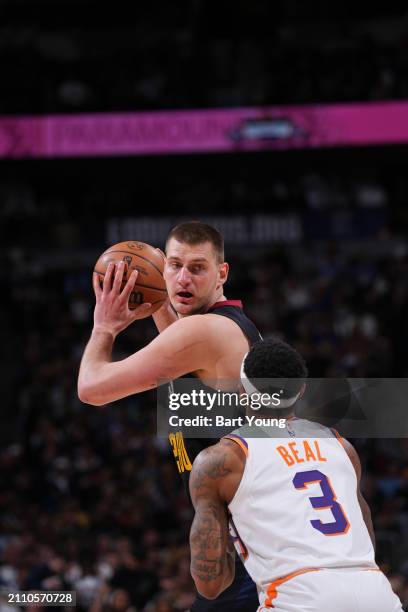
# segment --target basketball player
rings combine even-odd
[[[167,238],[164,274],[170,302],[153,316],[160,333],[151,343],[125,359],[113,362],[111,357],[113,345],[117,335],[140,316],[149,305],[143,305],[134,311],[128,309],[128,299],[137,278],[137,271],[133,271],[121,293],[120,291],[125,265],[120,263],[116,272],[113,265],[109,266],[101,289],[98,278],[94,273],[94,288],[96,299],[93,330],[82,359],[78,382],[78,391],[81,401],[95,405],[101,405],[156,387],[159,380],[172,380],[177,386],[177,378],[192,374],[203,389],[209,381],[238,380],[242,358],[252,344],[260,339],[259,331],[243,312],[241,302],[227,300],[222,289],[228,277],[228,265],[224,260],[223,238],[215,228],[199,222],[188,222],[175,227]],[[195,612],[223,611],[229,607],[238,612],[252,612],[258,608],[257,590],[238,559],[235,581],[216,601],[211,602],[199,595],[191,610]],[[170,435],[174,457],[187,489],[192,464],[197,454],[205,447],[214,443],[215,439],[184,440],[181,431]]]
[[[284,392],[280,408],[263,408],[263,415],[278,414],[286,418],[285,429],[263,431],[263,437],[251,437],[248,425],[223,438],[220,442],[202,451],[195,460],[190,479],[190,488],[195,514],[190,536],[191,556],[191,572],[199,592],[208,597],[215,597],[233,581],[234,566],[229,546],[228,529],[229,519],[233,539],[249,573],[257,585],[260,605],[258,611],[296,612],[402,612],[402,608],[388,581],[378,568],[374,558],[374,534],[369,508],[360,491],[361,464],[352,445],[339,437],[337,433],[311,421],[297,419],[293,413],[295,403],[303,393],[307,371],[302,357],[286,343],[273,340],[266,340],[255,344],[244,359],[241,374],[242,385],[248,396],[259,395],[259,379],[291,378],[291,392]]]

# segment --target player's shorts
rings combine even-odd
[[[240,559],[236,557],[234,582],[214,600],[209,600],[197,594],[196,599],[190,609],[190,612],[226,612],[230,610],[234,612],[256,612],[259,605],[258,595],[255,583],[250,577]]]
[[[347,612],[403,612],[400,600],[394,593],[389,582],[383,573],[378,570],[364,570],[348,568],[346,569],[323,569],[301,572],[293,576],[278,580],[268,587],[264,604],[259,607],[258,612]]]

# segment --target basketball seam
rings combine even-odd
[[[148,285],[143,285],[137,282],[135,286],[137,286],[145,288],[167,293],[167,291],[166,289],[162,289]],[[95,269],[94,268],[94,272],[98,274],[103,277],[105,276],[105,273],[99,271]],[[121,282],[125,282],[127,281],[123,281]]]
[[[110,253],[126,253],[126,254],[138,257],[148,262],[159,272],[162,277],[164,275],[163,274],[160,270],[151,260],[146,257],[143,256],[138,253],[133,253],[128,251],[120,250],[109,250],[108,252],[103,254],[103,255],[107,255]]]

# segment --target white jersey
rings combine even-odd
[[[227,436],[235,440],[243,449],[247,456],[246,463],[241,482],[229,507],[231,514],[231,532],[235,539],[235,544],[249,574],[257,585],[261,603],[267,600],[272,584],[307,571],[325,568],[342,568],[377,569],[372,542],[363,518],[357,496],[357,478],[355,470],[341,442],[331,430],[316,423],[299,419],[287,420],[286,428],[279,432],[279,437],[251,437],[244,435],[250,430],[242,428]]]

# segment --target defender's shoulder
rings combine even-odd
[[[208,476],[212,478],[216,478],[223,475],[226,469],[226,464],[228,461],[232,452],[231,446],[226,444],[224,440],[220,440],[220,441],[203,449],[196,457],[193,464],[193,470],[200,470],[205,469]]]
[[[245,457],[238,455],[241,451],[234,442],[227,440],[221,440],[216,444],[208,447],[201,451],[194,461],[189,483],[191,497],[194,505],[199,498],[215,495],[227,503],[229,503],[233,498],[241,478],[245,463]]]
[[[225,476],[231,472],[236,467],[237,463],[241,464],[245,458],[240,448],[236,443],[229,439],[223,438],[219,442],[204,449],[198,454],[193,463],[193,471],[204,470],[206,475],[210,478],[217,478]]]

